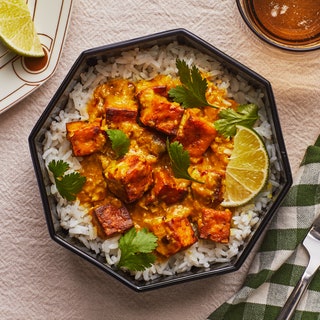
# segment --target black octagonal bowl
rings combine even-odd
[[[29,145],[43,205],[45,217],[50,235],[54,241],[85,259],[136,291],[142,291],[202,278],[236,271],[240,268],[270,220],[280,205],[292,182],[291,173],[271,85],[267,80],[232,58],[228,56],[210,44],[184,29],[175,29],[131,40],[87,50],[81,53],[52,99],[34,127],[29,137]],[[185,46],[207,56],[213,61],[214,65],[218,65],[227,72],[228,76],[244,83],[260,93],[262,108],[271,131],[271,140],[273,147],[273,151],[269,151],[271,159],[277,159],[276,164],[271,160],[271,166],[276,172],[273,177],[274,181],[271,200],[261,207],[258,218],[251,231],[245,238],[243,242],[238,248],[238,252],[227,261],[216,262],[204,267],[193,267],[185,271],[170,275],[162,275],[154,279],[137,279],[128,273],[107,264],[104,256],[91,250],[62,227],[60,223],[56,197],[52,193],[52,183],[44,159],[44,145],[46,138],[46,133],[49,129],[52,122],[56,120],[61,110],[67,108],[70,94],[78,83],[83,80],[83,75],[100,61],[114,63],[114,58],[121,57],[131,50],[137,50],[141,51],[168,45],[175,46]],[[241,97],[246,98],[245,93]]]

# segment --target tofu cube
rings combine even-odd
[[[116,124],[120,124],[127,121],[130,122],[136,122],[137,117],[138,113],[138,108],[132,109],[126,108],[108,107],[106,110],[106,123],[115,125]]]
[[[203,208],[201,213],[201,217],[198,222],[199,230],[199,234],[200,238],[205,239],[211,240],[215,242],[224,243],[229,243],[231,221],[232,215],[231,211],[229,209],[223,210],[217,210],[209,208]]]
[[[189,221],[187,217],[175,217],[167,221],[161,219],[154,219],[150,227],[151,231],[158,237],[158,245],[156,251],[162,255],[162,256],[169,257],[174,254],[189,247],[197,241],[197,238]]]
[[[171,102],[164,96],[156,93],[153,88],[146,88],[139,93],[138,97],[140,104],[140,121],[146,126],[168,135],[176,135],[184,110],[178,103]]]
[[[101,85],[95,90],[94,95],[93,104],[88,107],[92,109],[91,113],[97,114],[103,117],[103,112],[106,117],[106,124],[114,124],[121,123],[125,121],[136,122],[138,111],[138,103],[135,97],[135,85],[129,81],[125,79],[116,79]]]
[[[197,158],[202,156],[215,138],[217,133],[213,125],[209,122],[195,114],[191,110],[187,109],[184,114],[175,140],[180,142],[183,146],[189,153],[191,157]]]
[[[94,209],[94,213],[99,223],[103,230],[105,235],[108,237],[121,233],[123,233],[127,230],[133,227],[133,222],[127,209],[123,206],[119,207],[112,204],[107,204]]]
[[[104,131],[100,127],[101,123],[101,119],[98,119],[93,122],[81,121],[70,122],[66,124],[67,135],[67,139],[70,141],[74,155],[77,156],[86,156],[100,150],[104,147],[106,140],[106,135]]]
[[[174,178],[172,174],[165,168],[161,168],[154,171],[153,174],[154,182],[154,186],[152,190],[152,195],[157,199],[163,201],[168,205],[180,202],[185,198],[188,193],[188,187],[189,183],[179,181],[179,179]]]
[[[131,203],[141,198],[145,192],[149,189],[153,182],[152,173],[152,167],[147,160],[134,154],[130,155],[126,154],[122,159],[112,161],[107,167],[104,172],[105,177],[106,177],[109,190],[118,197],[118,198],[127,203]]]
[[[138,114],[138,104],[137,100],[135,96],[135,87],[130,81],[123,79],[118,79],[108,83],[108,89],[106,93],[105,98],[106,120],[107,124],[111,124],[116,125],[126,121],[136,123],[137,118]]]

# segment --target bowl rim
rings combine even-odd
[[[77,58],[49,103],[34,126],[28,138],[29,147],[42,202],[47,226],[50,236],[55,242],[95,265],[127,286],[138,292],[154,289],[188,281],[236,271],[241,267],[260,236],[282,202],[292,183],[292,178],[290,166],[281,129],[278,115],[271,85],[269,81],[250,69],[192,33],[182,28],[178,28],[153,34],[111,44],[101,46],[83,51]],[[115,50],[131,50],[127,47],[136,47],[143,43],[151,43],[160,39],[178,38],[179,37],[186,38],[216,55],[229,67],[240,70],[259,82],[264,85],[270,100],[270,105],[274,106],[271,110],[275,133],[280,152],[286,180],[282,189],[268,213],[262,220],[260,224],[246,244],[244,249],[233,264],[229,263],[221,267],[218,271],[210,269],[197,272],[192,271],[182,274],[175,275],[171,277],[160,278],[153,281],[138,281],[134,282],[132,277],[124,274],[119,274],[119,270],[113,269],[70,243],[65,239],[58,235],[55,229],[50,205],[43,174],[40,162],[41,155],[38,154],[36,139],[40,134],[44,124],[50,116],[60,98],[67,89],[82,63],[100,54]]]
[[[282,43],[279,41],[273,40],[271,39],[262,32],[259,29],[249,17],[248,19],[248,15],[245,10],[242,4],[243,4],[244,0],[236,0],[237,6],[241,16],[245,23],[253,33],[255,35],[259,38],[264,42],[274,47],[291,52],[307,52],[314,51],[320,49],[320,38],[316,43],[305,46],[301,46],[292,44],[292,45]]]

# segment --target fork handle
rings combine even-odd
[[[290,295],[281,311],[276,320],[287,320],[291,319],[300,300],[302,296],[306,290],[311,280],[317,269],[318,268],[313,266],[309,264],[298,282]]]

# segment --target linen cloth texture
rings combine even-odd
[[[315,144],[308,147],[292,185],[280,208],[273,218],[263,241],[249,269],[248,274],[240,291],[211,314],[207,319],[214,320],[235,320],[239,319],[243,320],[262,319],[271,320],[277,317],[290,294],[302,275],[309,260],[308,254],[301,243],[308,232],[314,220],[320,212],[320,135]],[[313,320],[320,319],[320,273],[318,269],[305,294],[301,299],[293,316],[292,320]]]

